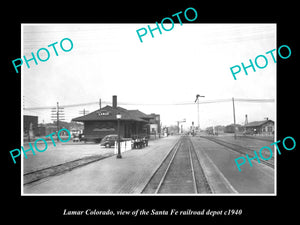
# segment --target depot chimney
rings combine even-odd
[[[112,97],[112,106],[115,110],[117,107],[117,97],[118,96],[114,95]]]

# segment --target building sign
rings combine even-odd
[[[115,129],[113,128],[96,128],[94,129],[93,130],[93,131],[104,132],[115,132]]]
[[[101,111],[98,113],[98,116],[105,116],[110,115],[110,112],[109,112],[105,110]]]

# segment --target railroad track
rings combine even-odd
[[[103,159],[111,156],[114,154],[105,154],[103,155],[89,156],[78,159],[49,167],[34,171],[23,174],[23,185],[31,184],[32,183],[49,177],[52,176],[58,175],[72,170],[86,165]]]
[[[159,168],[155,172],[142,192],[144,194],[150,193],[159,194],[181,194],[189,194],[208,193],[212,193],[211,189],[207,181],[190,138],[187,136],[182,136],[172,149],[163,161]]]
[[[222,146],[230,149],[237,152],[242,154],[244,155],[248,154],[250,158],[255,157],[255,156],[252,149],[242,146],[232,143],[227,142],[219,139],[207,136],[201,136],[201,137],[213,142],[214,142]],[[273,157],[269,160],[268,161],[264,160],[260,160],[260,162],[272,168],[274,168],[274,157],[272,156]],[[266,158],[268,157],[267,155]]]

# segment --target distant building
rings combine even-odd
[[[226,126],[218,125],[216,126],[211,126],[206,128],[206,132],[209,134],[220,134],[224,133],[225,127]],[[234,128],[233,131],[234,133]]]
[[[148,114],[149,122],[149,128],[150,134],[155,135],[159,134],[161,133],[160,120],[160,115],[158,114],[153,113],[149,115]]]
[[[239,124],[233,125],[235,124],[231,124],[224,127],[224,133],[235,133],[235,128],[236,130],[236,132],[241,132],[243,130],[241,125]]]
[[[257,121],[251,122],[249,123],[244,126],[245,132],[251,134],[259,134],[270,135],[274,134],[274,121],[270,120],[266,120],[262,121]]]
[[[23,127],[24,135],[27,136],[28,136],[30,131],[31,132],[33,133],[30,135],[36,136],[38,132],[38,116],[36,116],[24,115],[23,118]]]
[[[225,126],[219,125],[218,125],[214,127],[216,133],[221,134],[219,133],[224,133]]]
[[[100,141],[104,136],[111,134],[117,134],[118,130],[117,129],[117,114],[121,114],[120,125],[120,135],[125,138],[131,138],[137,136],[150,136],[151,131],[160,132],[160,118],[158,114],[152,114],[148,115],[138,110],[128,110],[124,108],[117,106],[117,96],[113,96],[113,102],[112,107],[108,105],[102,108],[83,116],[72,119],[72,121],[84,123],[84,128],[83,133],[86,140],[96,141]]]
[[[72,121],[69,127],[69,130],[72,135],[77,134],[82,134],[83,132],[84,127],[82,123],[80,123]]]
[[[57,131],[57,123],[55,120],[53,123],[49,123],[41,124],[38,125],[38,131],[36,134],[36,136],[46,136],[52,133],[56,133]],[[65,128],[68,129],[72,136],[74,133],[78,134],[82,133],[83,129],[83,124],[75,122],[70,122],[72,123],[61,121],[59,121],[59,128],[58,130]],[[60,134],[63,135],[68,135],[68,133],[67,132],[63,130]]]

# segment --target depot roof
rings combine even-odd
[[[143,122],[148,122],[147,118],[148,120],[152,117],[138,110],[128,110],[121,107],[114,107],[108,106],[108,105],[101,109],[102,110],[99,109],[95,111],[84,116],[82,116],[72,119],[72,121],[84,122],[87,121],[102,121],[113,120],[117,120],[116,116],[118,113],[121,114],[121,120],[127,120]]]
[[[270,120],[266,120],[262,121],[255,121],[251,122],[244,126],[247,127],[258,127],[263,125],[269,122],[274,123],[274,121]]]

